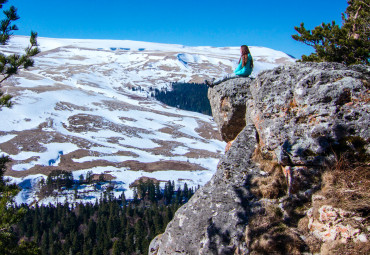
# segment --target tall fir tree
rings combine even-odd
[[[369,31],[370,25],[370,0],[348,0],[348,6],[346,10],[342,15],[343,24],[340,26],[333,21],[330,23],[323,23],[312,30],[308,30],[304,27],[304,23],[300,23],[300,27],[294,27],[298,34],[292,36],[293,39],[313,47],[316,51],[309,56],[303,55],[302,59],[303,62],[311,61],[314,62],[339,62],[347,65],[358,64],[364,64],[369,65],[370,43],[369,39],[370,37]]]

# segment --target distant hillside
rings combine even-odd
[[[106,174],[119,184],[119,188],[113,192],[117,197],[124,188],[128,197],[133,196],[129,185],[140,177],[145,176],[163,181],[170,180],[182,185],[185,180],[192,187],[205,184],[212,176],[225,146],[210,116],[182,110],[164,105],[151,97],[150,87],[159,89],[173,82],[202,82],[206,79],[219,77],[232,71],[239,57],[239,47],[192,47],[176,45],[128,41],[38,38],[41,52],[35,59],[35,66],[27,71],[20,72],[18,76],[8,80],[3,89],[14,96],[14,107],[0,111],[1,118],[8,121],[0,123],[0,152],[8,155],[13,159],[6,174],[22,186],[23,190],[17,198],[19,202],[33,203],[39,199],[37,192],[38,182],[53,170],[71,171],[75,179],[91,171],[95,174]],[[294,60],[284,53],[261,47],[250,47],[255,61],[255,74],[263,70]],[[6,54],[23,51],[27,44],[28,37],[15,36],[8,45],[0,46],[0,50]],[[39,203],[65,202],[67,198],[62,196],[44,200]],[[141,90],[132,90],[138,86]]]

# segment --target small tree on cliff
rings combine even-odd
[[[343,63],[347,65],[356,64],[364,64],[369,65],[370,44],[369,40],[370,36],[370,0],[348,0],[348,6],[344,14],[342,14],[343,25],[339,26],[333,21],[327,24],[323,23],[312,30],[308,30],[304,27],[304,23],[301,23],[300,27],[295,27],[295,30],[300,34],[292,35],[293,39],[311,46],[315,49],[315,52],[308,56],[304,55],[302,57],[303,62],[309,61],[318,62],[336,62]]]
[[[26,69],[33,66],[34,62],[31,58],[40,52],[39,48],[37,46],[37,33],[31,31],[30,44],[32,44],[25,49],[25,54],[21,55],[17,54],[5,55],[0,51],[0,89],[1,87],[1,83],[13,75],[17,73],[19,69]],[[12,31],[18,30],[17,26],[12,23],[20,18],[17,13],[17,9],[12,5],[8,10],[3,11],[5,18],[0,21],[0,45],[4,45],[7,44],[12,35]],[[11,95],[6,95],[0,90],[0,109],[5,106],[6,107],[11,107]],[[0,0],[0,9],[2,9],[4,4],[9,0]]]

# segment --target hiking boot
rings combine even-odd
[[[204,80],[204,82],[207,86],[212,88],[213,87],[214,87],[213,81],[215,80],[213,77],[212,81],[206,80]]]

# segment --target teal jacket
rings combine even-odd
[[[243,68],[242,66],[242,62],[241,60],[238,66],[235,70],[234,73],[239,76],[243,76],[247,77],[248,76],[252,73],[252,69],[251,64],[252,58],[251,54],[248,54],[248,59],[246,64]]]

